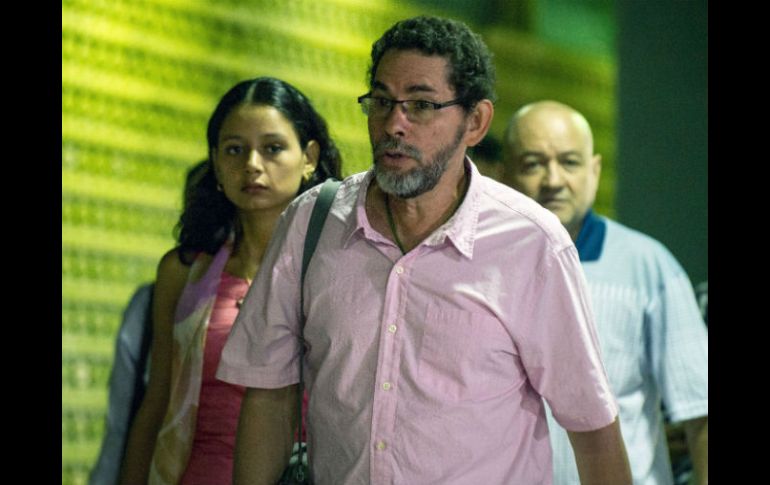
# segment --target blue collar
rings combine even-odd
[[[575,244],[579,254],[579,258],[581,262],[586,262],[595,261],[600,258],[606,233],[606,221],[594,214],[592,210],[589,210],[584,218],[582,226]]]

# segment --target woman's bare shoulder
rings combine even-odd
[[[185,264],[180,258],[180,252],[178,248],[174,248],[166,253],[161,259],[158,268],[158,280],[162,279],[177,282],[185,282],[189,280],[193,282],[200,280],[206,273],[215,256],[202,252],[198,253],[190,258],[191,264]]]
[[[183,285],[190,275],[191,265],[184,264],[179,257],[179,248],[174,248],[165,253],[160,260],[157,270],[157,276],[156,280],[158,284],[168,284],[175,286]]]

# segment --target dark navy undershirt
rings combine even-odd
[[[581,262],[588,262],[598,260],[601,254],[606,233],[606,221],[594,214],[592,210],[589,210],[584,219],[582,226],[575,244],[579,254],[579,258]]]

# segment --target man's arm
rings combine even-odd
[[[693,466],[695,484],[700,485],[706,485],[708,482],[708,416],[693,419],[683,422],[687,439],[688,447]]]
[[[296,414],[298,385],[294,385],[277,389],[262,389],[248,388],[242,402],[236,439],[233,474],[233,485],[271,485],[275,484],[288,464],[292,449],[295,429],[298,423]]]
[[[581,485],[632,485],[632,479],[629,462],[621,433],[619,422],[617,417],[614,422],[607,426],[593,431],[581,432],[567,431],[575,456]]]

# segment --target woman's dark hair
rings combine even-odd
[[[456,98],[462,100],[462,106],[467,110],[483,99],[496,101],[495,84],[495,71],[491,53],[481,37],[469,29],[464,23],[450,19],[426,16],[419,16],[397,22],[372,45],[370,67],[368,71],[368,81],[371,88],[381,59],[388,50],[416,50],[425,55],[438,55],[447,59],[449,67],[448,82],[454,89]]]
[[[218,189],[211,153],[216,151],[222,124],[232,110],[243,105],[261,105],[270,106],[281,112],[292,125],[298,137],[301,149],[306,149],[308,142],[315,139],[320,148],[318,163],[312,176],[307,182],[303,179],[298,190],[299,194],[331,177],[341,179],[341,156],[335,144],[329,135],[326,122],[316,111],[308,98],[293,86],[279,79],[268,77],[262,77],[240,82],[230,89],[220,100],[208,122],[207,135],[209,155],[205,168],[195,166],[188,175],[183,212],[175,228],[180,258],[184,264],[191,264],[195,254],[202,251],[214,255],[226,240],[231,232],[235,231],[237,244],[240,239],[240,228],[237,222],[235,205]]]

